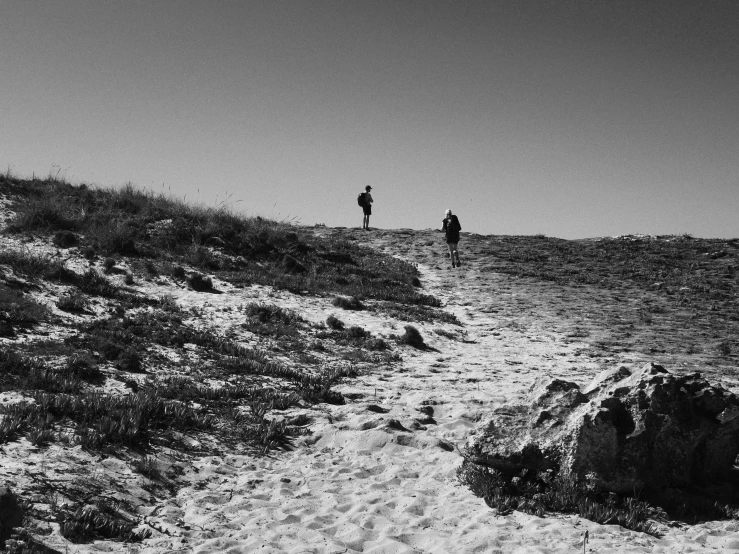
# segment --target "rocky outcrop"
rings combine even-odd
[[[632,375],[626,368],[603,372],[583,390],[576,383],[555,379],[541,379],[532,386],[527,403],[500,407],[482,424],[467,446],[472,461],[504,471],[556,469],[595,480],[606,490],[623,493],[632,493],[647,486],[658,489],[715,483],[726,479],[739,453],[739,398],[719,386],[713,386],[697,373],[679,376],[673,375],[659,365],[648,364]]]
[[[4,549],[6,540],[10,539],[13,529],[22,525],[24,516],[23,511],[15,496],[8,486],[0,486],[0,549]]]

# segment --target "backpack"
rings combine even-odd
[[[461,229],[461,225],[456,215],[452,215],[452,220],[451,224],[452,230],[458,233]]]
[[[357,198],[357,202],[360,207],[365,207],[366,203],[366,193],[360,193]]]

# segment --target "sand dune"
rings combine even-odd
[[[456,482],[455,471],[462,459],[457,451],[484,412],[523,393],[536,376],[545,372],[584,382],[604,365],[636,363],[629,354],[604,360],[577,356],[583,344],[567,339],[549,324],[548,314],[518,309],[519,303],[536,304],[537,298],[517,298],[515,285],[505,276],[481,272],[473,266],[453,274],[441,264],[418,264],[426,290],[446,301],[445,308],[464,322],[464,342],[434,334],[440,324],[417,325],[432,350],[405,352],[401,371],[368,373],[340,389],[357,400],[317,412],[312,435],[302,439],[296,450],[261,459],[233,456],[198,460],[195,485],[180,490],[174,503],[151,514],[147,520],[172,532],[128,548],[141,553],[181,552],[392,553],[484,553],[582,552],[584,531],[588,531],[587,552],[698,552],[739,550],[739,522],[719,522],[664,528],[662,539],[612,526],[603,526],[576,517],[552,515],[542,518],[516,512],[501,517]],[[364,312],[341,314],[348,324],[357,323],[379,334],[388,333],[387,320]],[[431,246],[429,252],[417,251],[444,260]],[[434,423],[423,423],[431,407]],[[382,237],[368,239],[382,249]],[[508,317],[516,314],[517,325],[511,325]],[[495,305],[495,313],[480,308]],[[314,317],[324,315],[319,308]]]

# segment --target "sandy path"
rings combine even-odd
[[[532,311],[520,310],[515,288],[508,277],[487,273],[483,280],[475,267],[456,274],[428,263],[419,265],[425,287],[464,323],[465,342],[436,335],[434,329],[454,330],[453,326],[430,324],[416,325],[433,351],[406,350],[402,368],[361,376],[340,390],[364,396],[343,406],[330,406],[318,412],[314,432],[294,451],[259,460],[245,456],[212,457],[198,460],[192,486],[180,490],[175,500],[154,509],[147,521],[169,533],[119,551],[150,553],[181,552],[395,553],[552,552],[580,552],[584,530],[590,530],[590,552],[695,552],[739,549],[739,524],[725,521],[667,530],[663,539],[566,516],[537,517],[516,513],[501,518],[455,481],[455,470],[462,460],[452,445],[461,445],[482,414],[522,393],[538,374],[546,372],[584,381],[604,363],[577,358],[578,343],[565,340]],[[346,324],[360,324],[374,332],[387,331],[387,321],[372,314],[341,312]],[[117,545],[90,545],[90,551],[115,551]],[[516,326],[509,323],[512,312],[518,314]],[[497,312],[482,309],[495,302]]]

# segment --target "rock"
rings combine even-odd
[[[8,486],[0,486],[0,549],[4,549],[6,540],[10,539],[13,529],[22,525],[24,517],[23,511],[16,497],[12,492]]]
[[[621,493],[632,493],[647,486],[658,489],[705,485],[726,479],[739,453],[739,398],[719,386],[712,386],[697,373],[677,377],[658,365],[648,364],[632,375],[626,368],[603,372],[582,390],[574,383],[556,379],[541,379],[532,386],[527,403],[501,407],[482,423],[468,445],[468,452],[476,463],[506,471],[557,469],[583,477],[591,473],[603,489]]]
[[[409,432],[409,429],[403,426],[401,422],[396,419],[389,419],[385,424],[384,428],[389,431],[393,430],[396,431],[400,431]]]

